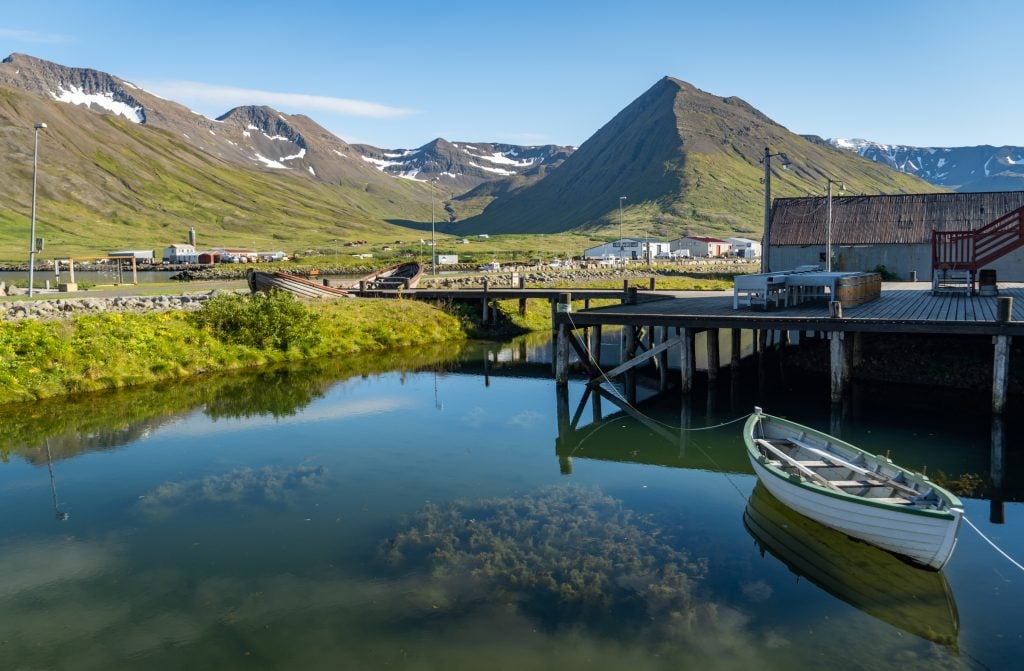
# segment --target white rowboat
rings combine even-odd
[[[963,515],[963,505],[955,495],[933,483],[925,476],[896,465],[884,456],[873,455],[829,435],[784,419],[762,413],[759,407],[745,423],[744,436],[749,459],[757,476],[772,495],[797,512],[818,522],[929,568],[940,570],[954,552]]]

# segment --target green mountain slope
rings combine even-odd
[[[291,251],[335,239],[392,239],[410,235],[408,229],[384,223],[390,219],[429,221],[430,191],[426,185],[381,175],[372,169],[332,175],[332,182],[315,179],[302,170],[262,170],[211,155],[171,131],[74,106],[58,103],[22,91],[0,87],[0,150],[7,158],[0,170],[0,258],[19,260],[27,253],[31,198],[33,123],[43,121],[49,127],[40,133],[37,220],[38,235],[47,238],[46,257],[102,253],[113,248],[159,249],[173,242],[183,242],[190,226],[196,227],[202,246],[252,246]]]
[[[772,161],[772,196],[795,196],[821,193],[829,176],[844,181],[848,193],[932,192],[940,190],[926,182],[792,133],[738,98],[714,96],[676,79],[665,77],[618,114],[542,180],[497,198],[480,214],[461,223],[463,230],[479,232],[558,232],[572,230],[617,234],[619,223],[618,197],[624,196],[623,228],[627,234],[675,237],[686,232],[717,235],[738,234],[759,238],[763,223],[763,168],[759,161],[765,147],[787,154],[792,164],[784,171],[779,158]]]

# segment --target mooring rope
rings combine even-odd
[[[962,519],[984,540],[996,550],[1001,555],[1016,567],[1022,571],[1024,571],[1024,565],[1022,565],[1016,561],[1000,548],[969,520],[966,515],[963,515]]]

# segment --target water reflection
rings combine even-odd
[[[294,415],[325,394],[330,387],[349,377],[389,371],[449,370],[454,369],[465,344],[456,343],[379,353],[307,361],[250,372],[226,372],[163,384],[109,392],[92,393],[28,403],[0,404],[0,456],[5,462],[13,453],[37,465],[48,459],[63,459],[86,452],[109,450],[144,438],[197,407],[202,407],[206,415],[214,419],[266,416],[280,418]]]
[[[928,623],[921,634],[915,622],[886,624],[848,606],[870,589],[832,577],[834,593],[792,580],[785,564],[760,558],[740,520],[753,481],[737,425],[696,432],[743,414],[758,401],[756,385],[739,370],[734,384],[695,388],[691,395],[657,394],[658,376],[641,377],[635,409],[614,393],[574,379],[560,391],[552,380],[544,337],[306,364],[2,410],[4,454],[21,456],[0,466],[0,502],[7,526],[0,540],[0,635],[4,661],[19,668],[148,668],[481,668],[812,668],[824,659],[841,669],[899,664],[906,668],[953,668],[981,647],[991,668],[1008,668],[1017,655],[1010,604],[992,608],[991,622],[979,626],[994,595],[1020,594],[965,538],[947,575],[956,587],[965,627],[957,631],[955,605],[943,621],[936,585],[917,586],[900,618]],[[855,443],[894,448],[949,474],[987,473],[1011,502],[1019,454],[1010,438],[1005,456],[989,451],[987,415],[962,430],[929,408],[919,416],[880,412],[873,396],[843,420]],[[771,409],[812,425],[829,426],[828,399],[795,378],[772,392]],[[1019,507],[1007,506],[1006,545],[1019,544]],[[75,503],[70,521],[53,523],[66,504],[57,494]],[[870,656],[835,656],[835,650],[858,650],[870,639]],[[890,563],[872,570],[898,576],[903,567]],[[54,475],[47,488],[43,460]],[[1008,416],[1009,437],[1020,429]]]
[[[743,516],[744,524],[760,548],[784,563],[797,576],[804,577],[832,595],[877,618],[911,634],[945,646],[955,653],[958,648],[959,622],[956,604],[950,587],[943,573],[916,568],[879,549],[821,525],[795,512],[778,501],[759,483],[752,492]]]

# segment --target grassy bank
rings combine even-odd
[[[417,301],[355,300],[305,305],[283,294],[272,297],[247,297],[227,295],[212,300],[197,313],[106,314],[80,317],[70,321],[23,321],[0,325],[0,402],[20,401],[165,381],[213,371],[247,368],[277,362],[319,358],[462,339],[466,334],[458,318]]]

